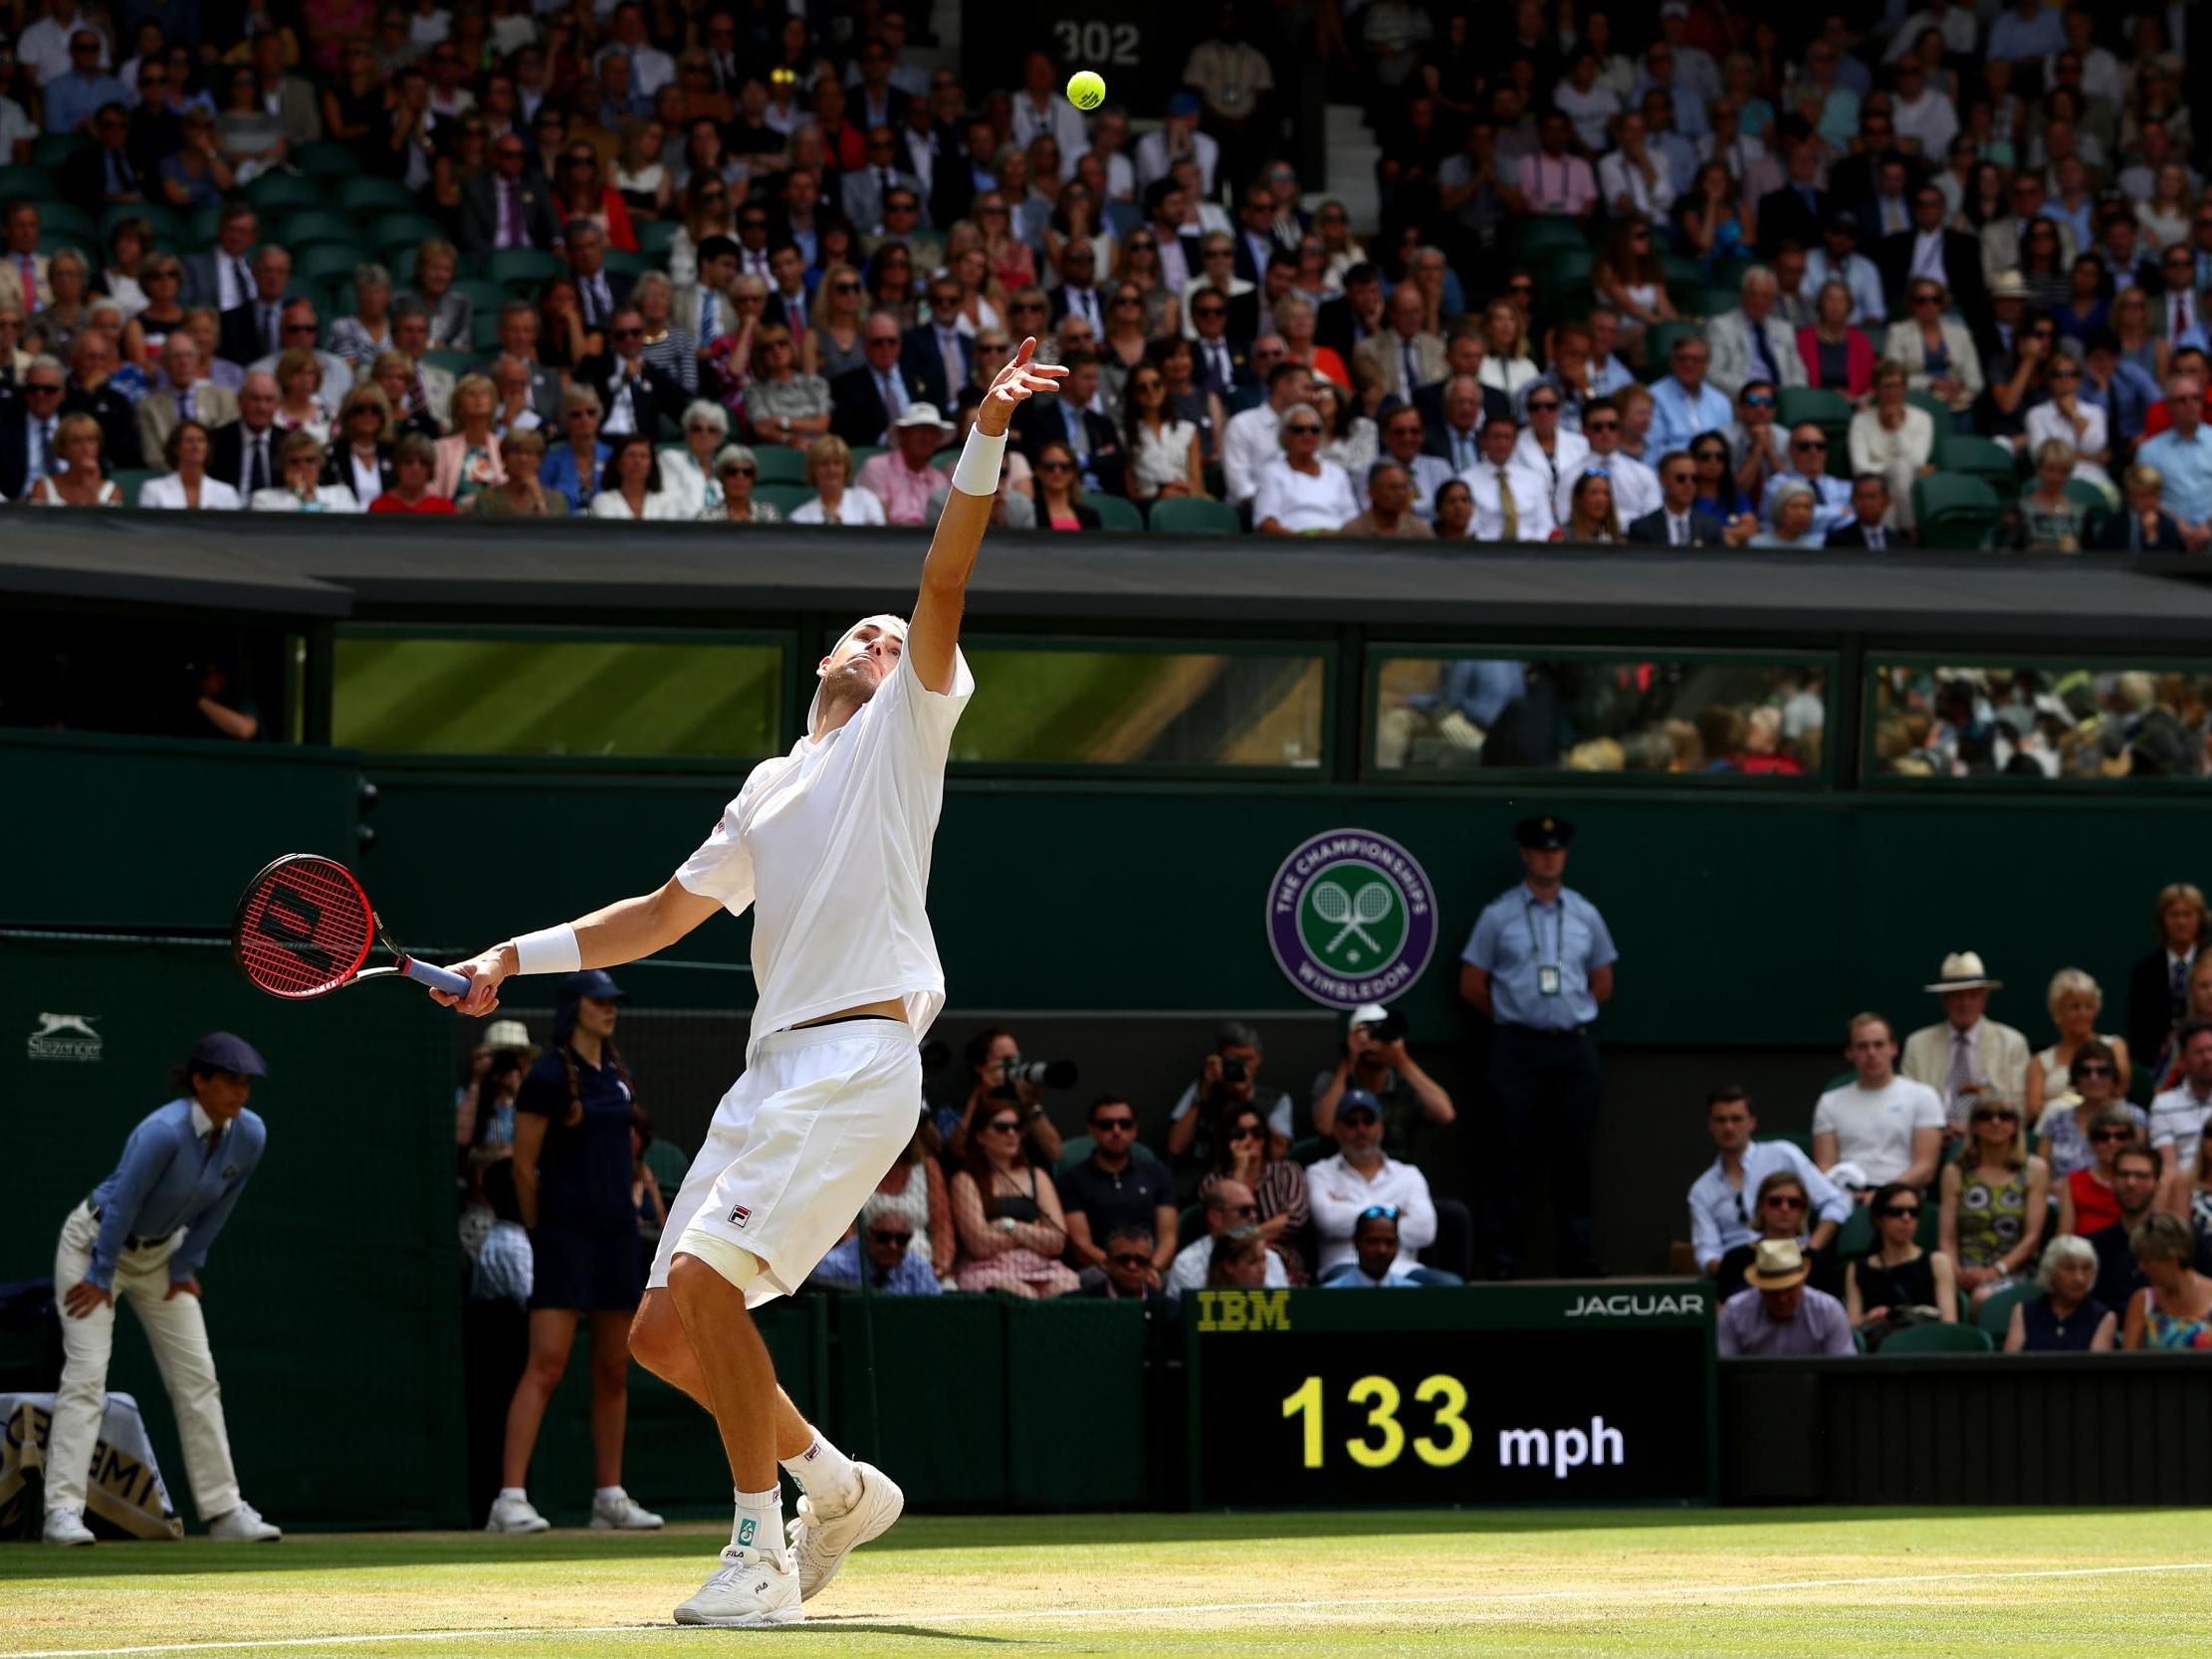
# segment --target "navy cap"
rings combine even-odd
[[[559,1000],[570,1001],[582,998],[605,999],[622,999],[626,995],[604,969],[584,969],[564,976],[558,994]]]
[[[257,1051],[241,1037],[225,1032],[212,1032],[201,1037],[194,1045],[188,1057],[189,1063],[223,1072],[258,1078],[267,1076],[266,1063]]]
[[[1179,91],[1170,97],[1164,109],[1169,116],[1185,117],[1200,114],[1202,105],[1197,94],[1186,91]]]
[[[1570,846],[1575,835],[1574,826],[1568,821],[1555,815],[1545,814],[1522,820],[1515,826],[1514,835],[1518,844],[1525,848],[1540,850],[1560,850]]]
[[[1336,1113],[1339,1122],[1350,1112],[1363,1111],[1372,1115],[1379,1121],[1382,1115],[1379,1101],[1375,1095],[1365,1089],[1349,1088],[1340,1095]]]

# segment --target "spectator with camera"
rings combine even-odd
[[[1347,1089],[1337,1102],[1333,1132],[1340,1149],[1337,1155],[1314,1164],[1304,1173],[1313,1220],[1321,1273],[1354,1259],[1353,1236],[1360,1214],[1379,1205],[1395,1210],[1399,1229],[1399,1263],[1410,1270],[1420,1265],[1417,1252],[1437,1242],[1438,1216],[1427,1179],[1418,1167],[1389,1157],[1384,1151],[1381,1104],[1363,1090]]]
[[[1258,1084],[1258,1073],[1264,1054],[1256,1029],[1240,1021],[1226,1021],[1217,1029],[1215,1049],[1202,1060],[1197,1078],[1178,1099],[1172,1110],[1166,1144],[1180,1165],[1204,1165],[1213,1159],[1212,1136],[1223,1110],[1231,1101],[1256,1106],[1264,1114],[1273,1142],[1269,1153],[1278,1157],[1293,1141],[1292,1103],[1285,1093]]]
[[[1055,1174],[1065,1214],[1069,1247],[1079,1271],[1107,1267],[1111,1237],[1116,1233],[1141,1228],[1159,1242],[1155,1246],[1155,1265],[1163,1270],[1172,1263],[1177,1220],[1173,1180],[1166,1166],[1137,1141],[1137,1119],[1131,1103],[1110,1094],[1092,1103],[1087,1121],[1093,1145],[1090,1155]]]
[[[1214,1253],[1223,1240],[1237,1234],[1250,1240],[1262,1258],[1260,1283],[1269,1288],[1289,1288],[1289,1280],[1279,1256],[1265,1249],[1257,1231],[1258,1205],[1252,1190],[1235,1180],[1219,1181],[1202,1204],[1207,1233],[1178,1251],[1167,1274],[1165,1292],[1169,1300],[1178,1300],[1187,1292],[1209,1284]]]
[[[1845,1057],[1855,1067],[1855,1079],[1820,1095],[1813,1117],[1813,1161],[1835,1183],[1865,1202],[1876,1189],[1893,1181],[1921,1191],[1936,1179],[1945,1118],[1941,1098],[1928,1086],[1895,1074],[1897,1048],[1886,1019],[1872,1012],[1856,1015],[1848,1024]]]
[[[1159,1238],[1149,1229],[1125,1223],[1106,1234],[1105,1259],[1101,1265],[1085,1269],[1079,1277],[1078,1296],[1108,1300],[1130,1300],[1151,1305],[1166,1301],[1163,1272],[1157,1264]],[[1166,1234],[1172,1258],[1174,1233]]]
[[[970,1038],[963,1055],[975,1081],[965,1102],[952,1122],[939,1122],[950,1159],[965,1160],[978,1116],[999,1103],[1014,1109],[1020,1121],[1022,1148],[1031,1161],[1049,1169],[1063,1151],[1063,1139],[1042,1108],[1039,1085],[1044,1082],[1044,1067],[1024,1065],[1018,1044],[1009,1031],[993,1027]]]
[[[1315,1135],[1333,1135],[1336,1107],[1347,1089],[1361,1089],[1379,1103],[1384,1117],[1384,1150],[1401,1159],[1411,1156],[1414,1130],[1423,1123],[1440,1128],[1453,1124],[1456,1114],[1448,1094],[1414,1061],[1407,1049],[1405,1020],[1372,1002],[1353,1010],[1342,1051],[1333,1071],[1317,1074],[1312,1084],[1312,1121]]]
[[[1824,1249],[1851,1211],[1851,1203],[1800,1148],[1788,1141],[1758,1141],[1754,1139],[1757,1122],[1748,1093],[1740,1085],[1723,1085],[1708,1096],[1706,1127],[1717,1151],[1712,1164],[1693,1182],[1688,1195],[1691,1246],[1700,1270],[1710,1276],[1719,1275],[1726,1252],[1757,1242],[1761,1234],[1753,1222],[1756,1200],[1769,1176],[1784,1172],[1797,1176],[1809,1201],[1807,1245]]]

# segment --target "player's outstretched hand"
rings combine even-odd
[[[1007,364],[998,374],[977,409],[977,427],[988,436],[996,437],[1006,433],[1014,406],[1037,392],[1052,389],[1067,372],[1065,365],[1033,363],[1037,342],[1034,336],[1027,336]]]
[[[434,1001],[471,1017],[482,1017],[499,1007],[498,987],[508,972],[505,962],[506,945],[489,949],[470,959],[449,964],[449,969],[471,980],[471,988],[464,997],[433,988],[427,992]]]

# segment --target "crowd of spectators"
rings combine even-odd
[[[1898,1042],[1888,1018],[1869,1011],[1849,1020],[1844,1055],[1851,1068],[1813,1104],[1810,1135],[1759,1140],[1751,1099],[1737,1086],[1714,1090],[1705,1118],[1716,1157],[1689,1188],[1690,1253],[1721,1299],[1720,1340],[1724,1354],[1830,1353],[1976,1345],[1919,1328],[1977,1326],[2004,1351],[2212,1348],[2212,1021],[2199,1011],[2196,966],[2206,961],[2208,912],[2202,892],[2178,883],[2157,896],[2158,947],[2134,966],[2124,1032],[2101,1032],[2103,992],[2094,976],[2071,966],[2055,974],[2045,992],[2052,1038],[2044,1048],[1988,1013],[1998,981],[1971,951],[1949,956],[1928,991],[1941,999],[1942,1016]]]
[[[361,0],[192,10],[14,0],[0,42],[0,496],[44,504],[921,524],[982,388],[1028,333],[1074,372],[1023,410],[1000,490],[1005,524],[1065,531],[1143,526],[1488,541],[1786,547],[1975,544],[2205,550],[2212,535],[2212,441],[2202,424],[2212,238],[2184,86],[2187,6],[1881,5],[1780,18],[1710,0],[1669,0],[1650,15],[1521,0],[1484,14],[1395,0],[1271,16],[1222,8],[1160,106],[1076,112],[1037,52],[1012,88],[977,86],[926,41],[927,16],[667,0],[378,9]],[[1299,177],[1303,108],[1278,93],[1270,65],[1303,55],[1366,113],[1382,151],[1373,182]]]
[[[1884,667],[1876,673],[1876,761],[1885,774],[1922,777],[2023,776],[2031,778],[2198,778],[2212,771],[2212,683],[2197,675],[2137,671]]]

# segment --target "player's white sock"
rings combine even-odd
[[[527,1488],[519,1487],[504,1487],[498,1491],[498,1498],[504,1500],[510,1499],[523,1501],[527,1501]]]
[[[594,1491],[594,1502],[611,1501],[624,1496],[624,1490],[620,1485],[598,1487]]]
[[[779,1462],[810,1501],[810,1508],[824,1520],[842,1514],[860,1499],[861,1484],[853,1461],[817,1432],[809,1447],[797,1456]]]
[[[732,1534],[732,1546],[743,1550],[754,1551],[777,1560],[782,1558],[785,1541],[781,1490],[779,1484],[762,1493],[750,1493],[734,1489],[735,1511]]]

